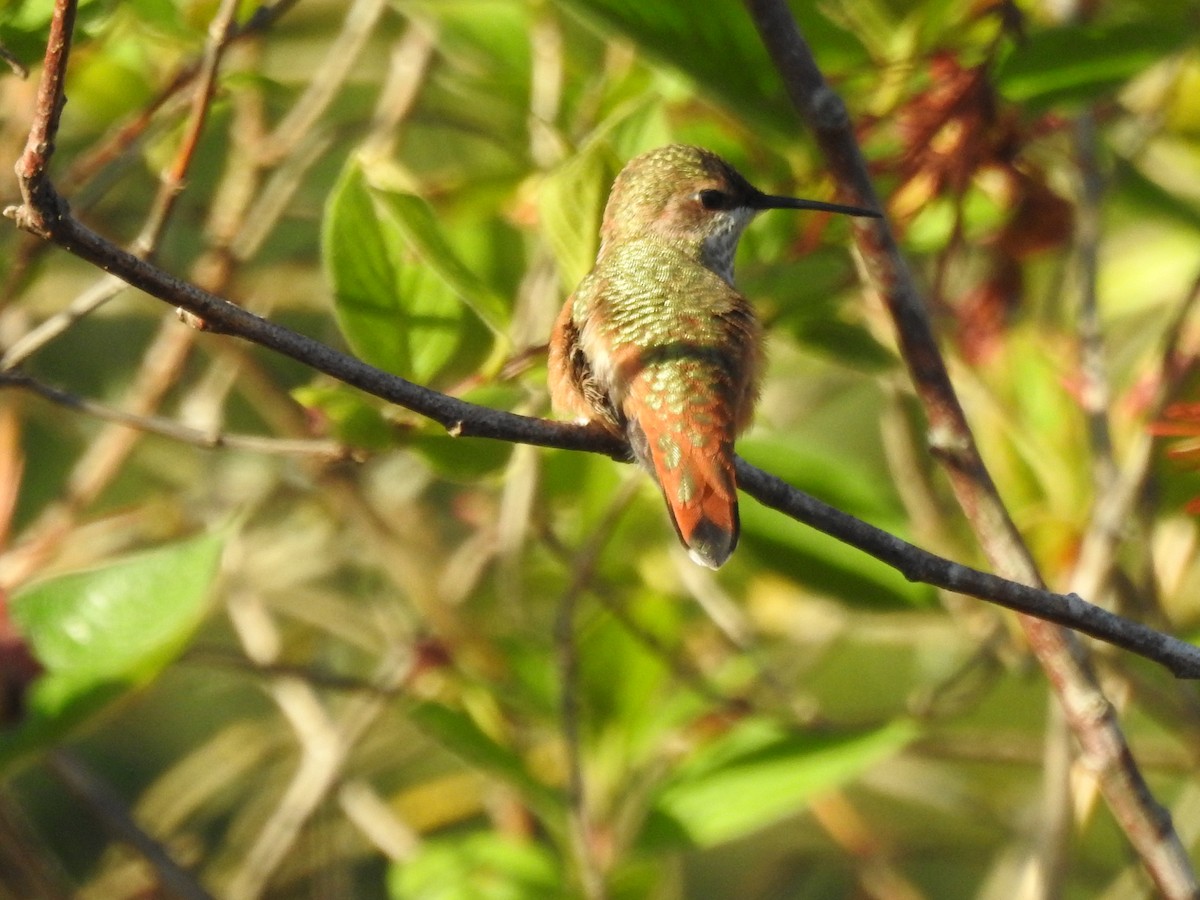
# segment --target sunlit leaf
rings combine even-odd
[[[763,506],[746,496],[740,506],[744,551],[752,553],[758,563],[854,606],[880,607],[922,605],[932,601],[932,590],[926,585],[911,582],[893,568],[848,545]],[[891,485],[844,458],[835,459],[783,441],[755,439],[741,441],[738,450],[748,461],[828,503],[893,533],[904,532]]]
[[[421,219],[421,214],[412,212],[412,204],[393,195],[382,195],[368,185],[360,165],[354,160],[348,163],[328,203],[322,233],[322,253],[325,269],[333,290],[335,310],[340,327],[354,351],[368,362],[418,382],[429,382],[446,366],[459,346],[467,308],[454,287],[411,240],[417,230],[409,219]]]
[[[182,648],[206,613],[208,596],[226,536],[218,531],[95,569],[59,576],[19,591],[12,601],[12,616],[45,671],[33,684],[24,719],[16,730],[0,734],[0,765],[11,763],[18,755],[42,749],[116,698],[150,681]]]
[[[647,52],[691,76],[709,97],[719,100],[747,120],[785,132],[795,131],[795,116],[743,4],[728,0],[712,0],[701,8],[689,4],[640,2],[636,0],[566,0],[566,4],[589,20],[625,35]],[[796,16],[822,60],[827,64],[830,60],[868,62],[867,56],[855,37],[829,21],[816,2],[793,4]]]
[[[1192,39],[1195,23],[1181,22],[1164,10],[1156,10],[1152,21],[1136,21],[1117,24],[1084,24],[1037,30],[1016,46],[997,68],[995,75],[999,90],[1011,101],[1046,103],[1085,100],[1109,91],[1146,69],[1165,54],[1179,49]]]
[[[701,750],[679,769],[659,794],[643,839],[653,843],[660,840],[674,842],[682,838],[700,847],[736,839],[802,810],[811,797],[844,785],[870,767],[902,749],[917,733],[914,725],[901,721],[870,731],[839,735],[792,733],[764,720],[749,719]]]
[[[1146,175],[1139,167],[1119,159],[1116,164],[1115,193],[1117,198],[1137,208],[1140,212],[1179,223],[1200,231],[1200,207],[1195,203],[1166,188]]]
[[[496,833],[477,833],[444,838],[425,843],[413,857],[395,865],[389,871],[388,884],[391,900],[551,900],[565,896],[560,871],[554,856],[544,847],[531,840],[521,840]]]
[[[833,318],[806,317],[794,319],[792,332],[802,344],[823,354],[835,362],[867,372],[878,373],[895,369],[899,362],[894,353],[880,343],[865,326]]]
[[[590,270],[599,244],[599,226],[609,187],[620,165],[606,144],[598,141],[569,158],[543,181],[539,196],[539,219],[546,239],[555,255],[562,283],[569,289],[578,283]]]
[[[428,265],[452,292],[498,335],[503,334],[508,314],[507,304],[465,266],[446,240],[429,206],[420,198],[412,194],[393,192],[379,192],[377,198],[392,215],[391,221],[400,229],[404,238],[424,264]]]
[[[541,230],[555,255],[563,285],[570,291],[590,270],[599,245],[599,230],[609,189],[623,162],[622,153],[630,154],[646,149],[645,139],[660,130],[658,104],[642,99],[623,105],[590,134],[588,142],[545,177],[539,191],[539,219]]]

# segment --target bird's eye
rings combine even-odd
[[[730,208],[732,199],[729,195],[721,191],[713,189],[707,189],[699,192],[697,196],[702,206],[708,210],[722,210]]]

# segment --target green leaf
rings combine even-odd
[[[34,683],[27,701],[27,715],[17,729],[0,735],[0,767],[9,764],[20,755],[44,749],[114,699],[152,680],[182,649],[205,614],[211,586],[226,536],[218,532],[164,547],[96,569],[59,576],[19,591],[12,600],[12,617],[45,671]]]
[[[933,603],[933,589],[926,585],[909,581],[893,568],[844,543],[766,507],[744,496],[740,511],[744,547],[760,565],[801,581],[807,586],[858,607],[908,608]],[[755,465],[845,511],[893,533],[902,535],[905,529],[891,487],[879,476],[848,458],[835,458],[788,442],[750,439],[739,442],[738,453]]]
[[[798,341],[838,363],[872,374],[896,370],[898,363],[895,354],[877,340],[865,326],[834,318],[796,317],[792,322],[792,332]]]
[[[561,802],[556,792],[531,776],[523,760],[514,751],[498,743],[481,729],[471,717],[463,712],[438,703],[424,702],[409,708],[408,717],[420,729],[469,765],[490,773],[518,790],[523,800],[543,816],[554,817],[561,812]]]
[[[671,781],[661,790],[643,838],[650,843],[685,839],[695,845],[706,846],[739,838],[800,811],[811,797],[847,783],[872,765],[901,750],[918,732],[913,724],[902,720],[871,731],[836,735],[786,732],[778,724],[751,718],[700,751],[676,772]]]
[[[998,88],[1008,99],[1021,103],[1035,102],[1041,105],[1083,101],[1105,94],[1193,40],[1194,25],[1172,17],[1163,10],[1156,10],[1154,20],[1107,24],[1070,25],[1036,31],[1016,47],[997,67],[995,77]]]
[[[789,135],[795,134],[796,117],[743,4],[728,0],[710,0],[701,6],[685,3],[648,3],[643,0],[567,0],[566,5],[607,31],[617,31],[635,42],[650,54],[688,74],[703,90],[705,95],[721,101],[738,116]],[[790,4],[807,38],[817,48],[821,63],[836,69],[870,64],[870,59],[856,37],[828,20],[815,1]]]
[[[388,878],[389,896],[395,900],[553,900],[564,896],[560,872],[553,855],[540,845],[495,833],[477,833],[425,842],[413,857],[391,867]]]
[[[463,264],[447,241],[428,204],[416,195],[397,192],[380,192],[376,195],[392,215],[394,223],[424,264],[428,265],[454,294],[500,337],[504,334],[508,317],[508,304]]]
[[[1114,168],[1113,191],[1115,200],[1127,203],[1139,213],[1149,217],[1172,220],[1193,229],[1200,229],[1200,210],[1192,200],[1183,198],[1179,193],[1169,190],[1148,176],[1137,166],[1120,157],[1115,160]]]
[[[590,271],[599,243],[599,228],[608,190],[619,168],[619,162],[605,141],[595,141],[570,157],[543,180],[539,196],[539,218],[542,231],[555,257],[562,283],[573,288]]]
[[[623,163],[621,150],[633,155],[647,146],[647,140],[660,144],[667,139],[665,127],[661,121],[661,106],[657,96],[624,103],[593,131],[583,146],[547,175],[541,185],[538,199],[540,228],[556,258],[562,283],[572,290],[590,270],[598,249],[600,225],[609,189]]]
[[[367,362],[418,382],[428,383],[453,359],[465,326],[463,302],[443,277],[415,253],[409,235],[412,229],[398,218],[395,203],[384,202],[367,183],[359,162],[351,159],[330,196],[322,229],[322,258],[332,288],[337,320],[352,349]]]
[[[442,477],[455,482],[466,483],[497,473],[507,462],[511,455],[513,446],[511,442],[481,438],[464,439],[455,437],[444,432],[424,431],[411,437],[410,446],[424,457],[434,471]]]
[[[316,383],[294,389],[291,393],[299,404],[325,418],[332,433],[341,441],[351,446],[374,451],[382,451],[395,446],[397,442],[396,428],[382,415],[380,402],[344,385],[324,383]]]

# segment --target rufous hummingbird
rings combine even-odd
[[[760,210],[779,208],[817,210],[878,218],[879,213],[865,208],[764,194],[713,152],[690,146],[670,144],[634,158],[619,172],[606,203],[601,230],[601,243],[594,267],[565,303],[555,323],[549,347],[549,389],[558,412],[599,425],[628,441],[636,460],[658,481],[677,533],[694,561],[714,569],[725,563],[737,545],[739,530],[733,440],[751,421],[763,363],[762,330],[751,305],[733,286],[734,255],[742,230]]]

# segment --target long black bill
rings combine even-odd
[[[882,218],[881,213],[875,210],[859,207],[813,200],[759,193],[751,199],[750,206],[755,209],[763,210],[770,209],[793,209],[823,211],[844,214],[852,216],[863,217]]]

